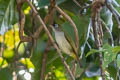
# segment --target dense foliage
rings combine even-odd
[[[0,0],[0,80],[40,80],[44,79],[45,80],[70,80],[70,76],[68,71],[67,71],[59,54],[57,53],[59,52],[53,44],[47,32],[43,27],[44,26],[41,22],[39,16],[40,16],[46,25],[52,36],[55,41],[54,33],[49,26],[55,23],[60,25],[60,27],[74,42],[76,45],[76,33],[72,24],[69,19],[64,16],[65,13],[73,22],[77,28],[79,40],[78,47],[78,55],[82,64],[83,68],[80,68],[78,64],[77,67],[74,59],[68,55],[62,54],[70,69],[73,73],[75,80],[101,80],[104,75],[106,80],[120,80],[120,0],[100,0],[101,1],[106,1],[99,7],[95,7],[97,1],[99,2],[99,0],[61,0],[56,0],[56,6],[63,11],[63,15],[54,5],[54,0]],[[103,37],[101,38],[99,36],[102,35],[101,33],[95,34],[97,32],[97,28],[95,32],[93,25],[94,23],[93,18],[97,16],[93,13],[99,14],[101,15],[96,17],[101,20],[98,20],[97,26],[102,25]],[[102,40],[100,48],[98,45],[100,38]],[[101,68],[105,74],[101,76]],[[102,65],[100,59],[103,59]],[[108,6],[112,4],[112,8]],[[98,42],[97,44],[96,38],[98,38]],[[98,55],[101,54],[102,58]],[[32,10],[34,6],[35,10]],[[37,13],[34,13],[36,9]],[[29,5],[32,4],[32,8],[31,5]],[[100,14],[99,11],[100,9]]]

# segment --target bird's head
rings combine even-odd
[[[57,31],[61,32],[61,30],[58,24],[53,24],[53,26],[51,26],[53,30],[53,31]]]

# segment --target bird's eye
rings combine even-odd
[[[52,25],[56,28],[58,28],[58,24],[56,24]]]

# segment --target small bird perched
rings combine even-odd
[[[62,52],[63,52],[74,58],[75,60],[79,62],[79,63],[81,67],[81,64],[77,55],[77,50],[75,45],[72,39],[71,38],[71,37],[66,36],[66,34],[59,28],[58,24],[54,24],[54,26],[50,26],[53,30],[55,34],[55,38],[58,45]]]

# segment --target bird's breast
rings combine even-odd
[[[55,33],[55,38],[57,43],[62,51],[67,54],[71,54],[71,50],[72,48],[68,41],[66,39],[63,32],[59,32]]]

